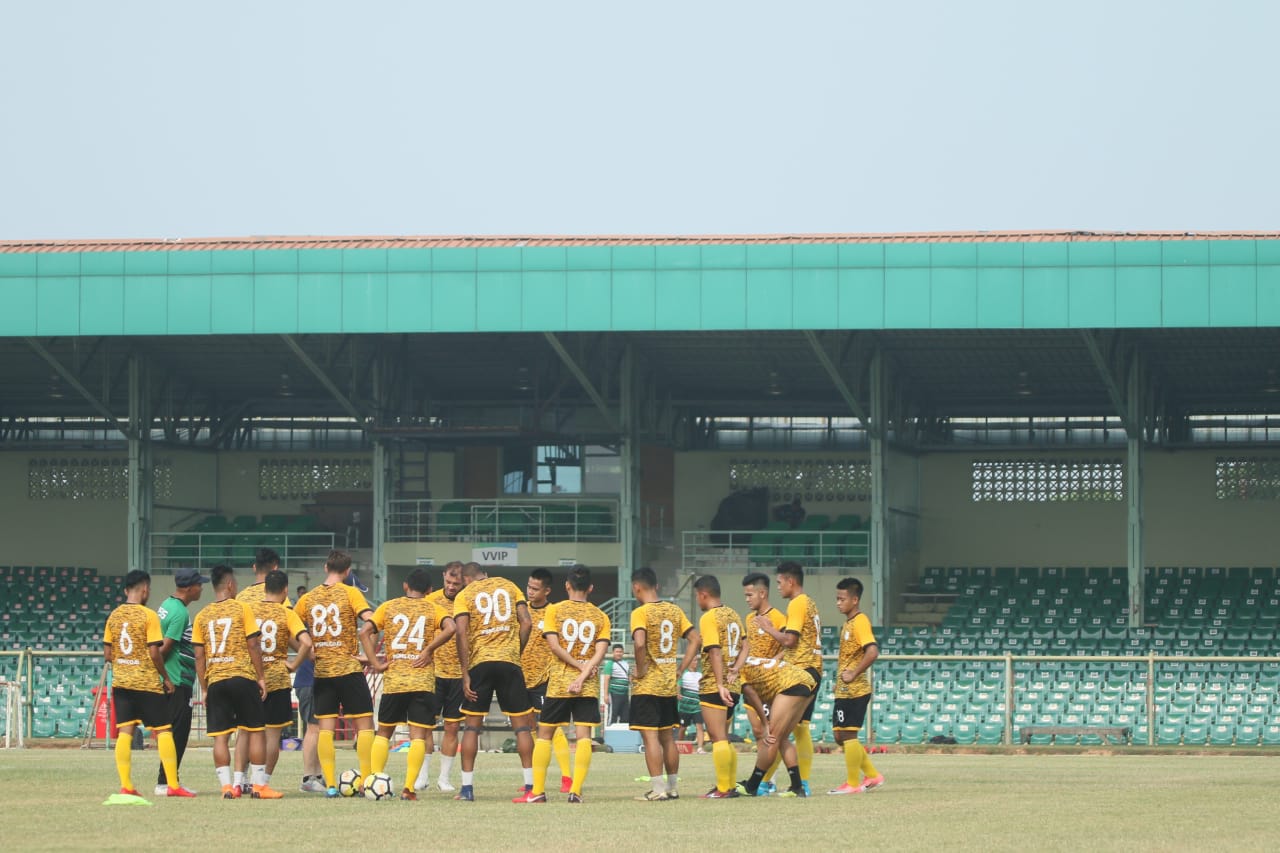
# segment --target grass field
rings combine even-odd
[[[520,779],[516,755],[482,754],[477,765],[477,803],[460,803],[433,791],[417,803],[338,800],[297,793],[300,756],[286,752],[274,779],[287,796],[282,801],[225,801],[202,794],[197,800],[156,800],[153,807],[100,807],[117,783],[110,752],[35,749],[0,753],[0,780],[5,784],[3,836],[10,850],[69,849],[291,849],[309,851],[416,847],[431,850],[637,850],[850,849],[864,846],[882,849],[1088,850],[1273,850],[1280,846],[1280,823],[1273,806],[1280,760],[1268,757],[1091,755],[875,755],[888,783],[883,790],[863,796],[707,801],[695,798],[713,784],[711,756],[683,756],[679,802],[641,804],[630,799],[647,787],[633,779],[644,772],[640,755],[596,754],[582,807],[569,805],[557,794],[545,807],[509,803]],[[195,750],[186,757],[183,779],[202,792],[213,791],[212,761],[208,750]],[[823,792],[844,778],[839,755],[818,755],[813,772],[813,790]],[[155,751],[134,754],[135,783],[147,794],[158,763]],[[393,754],[390,769],[398,783],[404,774],[404,754]],[[340,750],[339,767],[354,766],[354,754]],[[751,756],[743,755],[739,766],[749,767]]]

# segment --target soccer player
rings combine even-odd
[[[260,633],[259,641],[267,684],[267,695],[264,702],[265,736],[265,787],[269,787],[270,779],[279,760],[281,731],[294,722],[290,677],[312,654],[312,637],[295,612],[286,606],[288,578],[286,574],[278,570],[267,573],[263,586],[264,599],[248,604],[258,622]],[[239,761],[248,757],[244,749],[236,749],[237,767],[232,784],[242,785],[247,767]],[[298,653],[292,661],[288,659],[288,648],[294,648]]]
[[[678,798],[677,782],[679,759],[674,730],[678,724],[678,688],[679,672],[690,668],[696,659],[700,642],[698,632],[678,605],[659,600],[656,575],[652,569],[643,567],[634,571],[631,578],[632,593],[640,604],[632,613],[630,627],[634,645],[635,661],[629,728],[640,731],[652,788],[635,799],[645,801],[664,801]],[[688,640],[683,660],[676,654],[680,638]]]
[[[741,691],[741,680],[729,676],[730,671],[738,671],[745,660],[747,647],[743,641],[745,630],[742,620],[736,611],[722,603],[720,583],[716,577],[706,574],[695,581],[694,587],[697,604],[702,613],[699,623],[702,657],[700,702],[705,729],[711,741],[716,784],[703,798],[732,798],[738,796],[736,789],[736,753],[728,739],[728,723]]]
[[[547,639],[543,636],[545,627],[544,615],[548,606],[552,580],[552,573],[544,568],[536,568],[531,573],[526,586],[527,605],[532,623],[531,633],[522,653],[521,662],[525,682],[535,717],[541,713],[547,694],[548,681],[553,658]],[[572,783],[569,766],[569,746],[562,727],[555,727],[552,744],[554,754],[561,772],[561,793],[568,793]],[[525,801],[529,795],[530,787],[525,787],[515,801]]]
[[[785,661],[808,671],[815,683],[811,700],[796,723],[793,731],[802,779],[807,792],[814,751],[810,729],[810,723],[821,679],[822,671],[819,610],[813,599],[805,594],[803,588],[804,574],[802,566],[794,561],[780,563],[776,571],[778,588],[781,596],[789,601],[785,626],[780,632],[767,617],[758,616],[753,619],[754,627],[763,630],[781,645]],[[776,734],[776,729],[771,725],[769,730]]]
[[[836,606],[847,619],[842,631],[835,691],[834,728],[835,740],[843,746],[847,774],[845,782],[827,793],[833,795],[858,794],[881,787],[885,780],[872,763],[858,737],[873,693],[868,674],[880,652],[869,619],[859,608],[863,585],[857,578],[847,577],[837,583]]]
[[[326,797],[338,797],[334,737],[340,711],[357,732],[356,744],[361,781],[371,773],[371,753],[374,736],[372,696],[358,657],[358,620],[372,615],[372,609],[360,591],[348,583],[351,573],[351,557],[344,552],[337,550],[330,552],[325,563],[325,581],[302,597],[295,607],[296,612],[312,636],[315,661],[315,680],[313,690],[316,717],[320,730],[317,751],[326,787]]]
[[[179,785],[176,749],[172,733],[167,694],[174,692],[174,686],[166,671],[160,653],[163,638],[160,621],[155,612],[146,607],[150,591],[150,574],[133,569],[124,578],[126,602],[113,609],[106,622],[103,635],[104,658],[112,667],[112,698],[119,731],[115,747],[115,759],[121,786],[120,795],[141,798],[131,781],[131,769],[133,734],[137,725],[142,724],[154,733],[166,781],[166,796],[194,798],[194,794]]]
[[[623,645],[615,644],[612,649],[612,657],[606,661],[602,672],[603,690],[608,708],[608,724],[627,723],[629,718],[630,683],[631,667],[623,658],[625,650]]]
[[[157,611],[164,639],[160,650],[167,673],[175,689],[168,697],[169,712],[179,771],[189,737],[192,719],[192,699],[195,675],[190,616],[188,606],[200,598],[204,584],[209,580],[194,569],[179,569],[174,576],[176,591],[163,602]],[[166,796],[168,785],[161,766],[155,788],[155,796]]]
[[[751,796],[758,795],[760,784],[780,753],[790,778],[789,790],[779,792],[779,797],[808,797],[808,792],[800,776],[797,747],[788,740],[788,734],[793,732],[810,701],[817,683],[807,670],[778,659],[764,659],[747,657],[742,671],[743,697],[755,708],[760,719],[767,720],[767,733],[757,742],[757,760],[752,775],[743,785],[744,792]]]
[[[283,795],[267,786],[265,779],[265,721],[263,704],[267,691],[257,620],[248,604],[235,599],[237,589],[233,571],[228,565],[216,565],[210,573],[215,600],[199,612],[194,621],[193,638],[197,674],[205,696],[208,735],[214,739],[213,755],[216,773],[224,799],[241,798],[243,789],[233,784],[228,736],[234,731],[247,740],[252,776],[252,798],[277,799]]]
[[[599,608],[587,601],[593,587],[589,570],[580,564],[571,569],[565,585],[568,600],[547,606],[544,616],[544,634],[550,652],[555,659],[550,665],[547,699],[539,720],[538,737],[533,750],[533,791],[525,801],[531,803],[546,803],[545,785],[555,734],[561,734],[564,726],[575,724],[577,737],[573,772],[568,793],[568,803],[582,803],[582,790],[590,765],[592,750],[591,732],[601,721],[599,700],[600,686],[595,674],[608,649],[611,629],[610,620]]]
[[[265,596],[265,582],[267,575],[271,572],[279,569],[280,561],[279,555],[275,550],[268,548],[261,548],[256,551],[253,566],[255,578],[254,583],[241,589],[237,596],[238,600],[250,603],[263,600]],[[285,607],[294,606],[286,594],[282,601]]]
[[[407,769],[402,799],[417,800],[413,785],[432,746],[431,735],[439,709],[432,658],[436,650],[453,639],[453,618],[427,598],[432,586],[426,569],[417,568],[410,572],[403,584],[403,595],[382,604],[362,626],[360,639],[371,668],[384,674],[382,693],[377,715],[377,730],[372,749],[372,773],[383,773],[389,756],[391,737],[398,725],[408,725],[410,734]],[[378,661],[375,650],[375,637],[384,631],[386,661]]]
[[[528,640],[532,625],[523,593],[509,580],[499,577],[489,578],[486,569],[471,561],[463,566],[463,576],[467,585],[456,597],[454,619],[464,699],[460,710],[467,718],[461,744],[462,785],[455,800],[474,801],[473,777],[478,738],[495,693],[502,711],[510,717],[522,766],[525,770],[525,785],[532,786],[532,710],[520,665],[520,656]]]
[[[460,708],[463,701],[461,671],[458,660],[456,640],[440,647],[433,656],[437,697],[440,702],[440,715],[443,727],[440,750],[440,766],[436,785],[443,792],[457,791],[449,780],[458,749],[458,730],[464,718]],[[453,560],[443,569],[442,586],[428,596],[429,600],[452,616],[457,595],[465,585],[462,573],[463,563]],[[420,791],[429,787],[429,755],[414,783],[415,790]]]
[[[743,578],[743,590],[749,613],[743,623],[747,625],[747,654],[751,657],[765,659],[781,657],[782,648],[778,641],[763,628],[752,625],[754,617],[767,618],[776,632],[781,632],[786,624],[786,616],[770,603],[769,594],[771,583],[769,577],[762,573],[752,573]],[[750,703],[746,703],[747,717],[757,743],[766,735],[765,723],[756,713]],[[771,780],[780,761],[780,755],[767,773],[757,793],[772,794],[776,788]]]

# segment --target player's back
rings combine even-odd
[[[727,673],[739,654],[745,631],[744,622],[734,609],[726,605],[721,605],[704,612],[700,620],[699,628],[702,639],[701,689],[705,692],[714,692],[716,682],[710,654],[710,648],[719,648],[723,663],[723,672]],[[738,692],[742,680],[738,679],[727,685],[734,692]]]
[[[799,635],[796,645],[786,650],[783,657],[787,662],[804,668],[821,670],[822,666],[820,634],[820,617],[816,602],[806,594],[801,593],[789,601],[787,612],[786,631]]]
[[[193,643],[204,647],[206,680],[211,684],[232,677],[242,677],[256,681],[256,675],[249,651],[248,637],[259,633],[256,619],[248,604],[233,598],[210,603],[198,613],[193,625]]]
[[[158,616],[148,608],[140,604],[125,603],[115,608],[108,617],[103,634],[104,643],[112,647],[112,683],[116,687],[147,692],[163,692],[162,679],[149,654],[149,645],[153,638],[158,640],[161,636]]]
[[[433,640],[446,617],[443,610],[424,597],[413,598],[404,596],[387,601],[375,611],[372,621],[384,634],[384,653],[389,665],[383,676],[383,693],[430,692],[435,690],[435,666],[414,667],[413,663]]]
[[[507,662],[519,666],[521,650],[516,605],[525,601],[523,592],[510,581],[500,577],[489,577],[472,582],[459,593],[456,599],[455,617],[465,611],[468,615],[467,636],[470,657],[469,666],[492,661]]]
[[[238,592],[236,599],[252,605],[253,603],[264,601],[266,595],[264,582],[258,582],[245,587]],[[287,608],[292,608],[293,604],[287,594],[282,605]]]
[[[546,626],[545,616],[550,605],[549,603],[537,608],[529,604],[528,608],[532,626],[529,638],[521,654],[521,663],[526,687],[533,688],[548,680],[553,659],[550,649],[543,634]]]
[[[593,658],[600,642],[608,643],[611,632],[611,623],[607,615],[596,605],[583,601],[566,600],[550,606],[547,610],[546,631],[555,633],[560,646],[575,660],[586,662]],[[552,658],[547,695],[554,697],[564,697],[572,695],[567,692],[568,685],[578,677],[580,670],[567,664],[558,658]],[[599,697],[599,679],[593,676],[585,678],[580,696]]]
[[[678,648],[680,639],[693,627],[682,609],[670,602],[659,601],[643,604],[632,612],[631,631],[633,638],[637,630],[645,629],[646,637],[644,650],[650,660],[649,666],[644,675],[633,679],[632,694],[675,696],[678,692],[676,673],[679,661]]]
[[[260,648],[268,692],[291,688],[291,683],[287,665],[288,652],[292,638],[303,628],[296,614],[282,603],[257,600],[248,603],[258,623]]]
[[[358,630],[358,614],[369,608],[362,595],[355,587],[339,583],[316,587],[305,594],[294,609],[312,636],[315,661],[315,675],[319,678],[331,678],[363,671],[356,657],[359,650]]]
[[[838,666],[838,671],[855,669],[862,661],[866,647],[876,643],[869,618],[865,613],[859,612],[847,620],[842,630]],[[835,698],[855,698],[872,693],[869,672],[865,670],[853,681],[847,684],[840,678],[836,679]]]
[[[449,641],[437,649],[433,655],[434,667],[436,677],[447,679],[461,679],[461,672],[456,641]],[[427,599],[443,610],[446,615],[453,616],[456,599],[451,599],[446,596],[443,587],[431,593]]]

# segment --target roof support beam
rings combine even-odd
[[[311,358],[292,335],[282,334],[281,338],[303,364],[316,378],[347,413],[351,417],[363,424],[366,419],[365,415],[338,387],[318,363]]]
[[[585,372],[567,350],[555,334],[551,332],[544,332],[544,336],[549,344],[578,382],[600,412],[610,430],[620,434],[622,430],[617,419],[605,400]]]
[[[844,379],[839,370],[815,332],[811,330],[804,330],[803,334],[838,392],[853,413],[872,437],[878,437],[876,426],[873,422],[868,411],[855,396]]]
[[[48,363],[59,376],[88,402],[98,413],[102,415],[110,422],[127,438],[133,439],[134,434],[129,424],[116,417],[112,411],[83,385],[75,375],[35,338],[28,337],[24,340],[40,357]]]
[[[1095,332],[1087,329],[1081,331],[1081,336],[1091,358],[1103,382],[1110,401],[1121,421],[1127,435],[1131,437],[1140,436],[1140,425],[1134,421],[1132,412],[1126,399],[1126,393],[1112,366],[1111,362],[1104,353],[1100,342]]]

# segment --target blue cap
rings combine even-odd
[[[175,586],[178,588],[184,588],[199,584],[210,583],[209,577],[202,576],[197,568],[184,568],[176,571],[174,575]]]
[[[348,572],[348,576],[345,582],[348,585],[357,588],[360,592],[365,593],[369,591],[368,587],[362,583],[360,581],[354,570]]]

